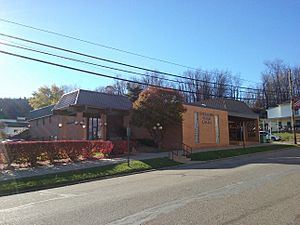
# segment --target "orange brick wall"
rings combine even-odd
[[[185,105],[186,111],[183,116],[183,142],[191,147],[195,149],[199,149],[202,147],[225,146],[229,146],[229,141],[228,118],[228,113],[224,111],[205,108],[189,105]],[[196,112],[198,112],[199,139],[199,143],[195,143],[194,114]],[[219,115],[219,122],[220,142],[216,144],[216,137],[215,120],[214,116]],[[202,114],[205,113],[205,115]]]

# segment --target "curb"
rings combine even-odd
[[[73,185],[90,182],[93,181],[105,180],[108,179],[121,177],[139,174],[149,172],[156,171],[160,169],[162,168],[159,168],[157,169],[150,169],[132,172],[131,173],[127,173],[111,175],[106,175],[101,177],[95,178],[91,178],[78,181],[72,181],[55,185],[43,186],[32,188],[21,190],[12,191],[3,193],[0,193],[0,197],[7,196],[15,194],[19,194],[36,191],[41,191],[41,190],[57,188],[67,186]],[[163,168],[167,168],[165,167],[161,167]],[[176,164],[175,168],[177,166]]]
[[[127,176],[140,174],[150,172],[157,171],[169,168],[175,168],[184,164],[180,164],[178,165],[161,167],[159,168],[148,169],[137,171],[121,173],[113,175],[105,175],[100,177],[83,179],[83,180],[74,181],[70,181],[58,184],[49,185],[45,186],[37,186],[33,188],[30,188],[22,190],[17,190],[5,192],[0,193],[0,197],[5,196],[9,196],[9,195],[25,193],[30,192],[56,188],[73,185],[90,182],[92,181],[96,181],[114,178],[124,177]],[[41,176],[34,176],[34,178],[39,177],[43,177],[43,175],[39,175]],[[81,169],[77,170],[75,171],[81,171],[79,170]],[[96,168],[98,167],[94,167],[92,168]],[[52,175],[54,174],[49,174]]]
[[[192,161],[190,162],[195,162],[190,164],[192,164],[199,163],[199,164],[203,164],[213,162],[229,159],[242,158],[246,158],[257,155],[264,154],[264,153],[277,152],[288,150],[290,150],[294,148],[300,148],[296,146],[294,147],[289,147],[281,149],[267,150],[268,151],[258,152],[250,153],[241,155],[228,157],[216,159],[201,161],[194,160],[194,161],[190,160]],[[189,165],[189,164],[185,164],[188,165]]]

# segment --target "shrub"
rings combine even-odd
[[[89,158],[93,158],[93,154],[98,153],[104,157],[108,156],[112,152],[113,144],[109,141],[105,141],[97,140],[93,141],[85,140],[66,140],[64,141],[41,141],[19,142],[12,142],[4,143],[0,144],[0,163],[7,163],[9,168],[14,161],[22,161],[24,158],[33,167],[37,165],[38,158],[45,158],[45,156],[49,159],[50,163],[54,163],[54,159],[69,158],[73,161],[77,161],[81,155],[85,159]]]
[[[127,152],[128,147],[127,140],[119,140],[117,141],[113,141],[113,147],[112,154],[117,155],[121,155],[127,153],[128,151]],[[130,148],[131,150],[137,146],[136,142],[132,140],[130,140]]]
[[[139,144],[151,147],[156,147],[156,145],[154,141],[155,140],[149,139],[137,139],[137,141]]]

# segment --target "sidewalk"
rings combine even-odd
[[[193,153],[201,152],[214,151],[223,150],[234,149],[238,149],[243,148],[243,145],[230,145],[226,147],[213,147],[207,148],[195,149],[191,150],[193,151]],[[258,147],[264,146],[273,145],[274,143],[264,143],[262,144],[256,144],[246,145],[245,148]],[[277,143],[275,143],[275,144],[279,144]]]
[[[84,169],[99,167],[120,163],[127,162],[127,158],[125,155],[124,157],[108,159],[85,161],[74,163],[68,163],[57,165],[43,166],[45,167],[28,168],[18,169],[13,171],[7,170],[0,171],[0,181],[11,180],[29,177],[36,176],[52,174],[77,170]],[[168,152],[163,152],[161,153],[138,153],[130,156],[130,160],[139,160],[155,158],[168,157]]]
[[[128,157],[126,155],[119,158],[106,159],[89,161],[85,161],[74,163],[69,163],[57,165],[43,166],[45,167],[30,168],[18,169],[13,171],[9,170],[0,171],[0,181],[11,180],[29,177],[36,176],[52,174],[56,174],[62,172],[72,171],[76,170],[92,168],[126,162]],[[158,153],[137,153],[130,155],[130,160],[142,160],[147,159],[167,157],[169,156],[169,152],[160,152]],[[222,150],[241,148],[244,146],[229,146],[227,147],[223,147],[215,148],[217,147],[198,149],[193,149],[193,153],[200,152]],[[245,146],[247,147],[256,147],[261,146],[272,145],[271,144],[258,144]],[[195,161],[198,163],[200,162]]]

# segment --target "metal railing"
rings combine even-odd
[[[185,157],[187,158],[191,158],[192,152],[192,147],[189,146],[184,143],[182,143],[180,147],[177,146],[173,148],[176,150],[172,150],[170,153],[171,155],[171,159],[175,158],[173,157],[176,156],[180,156],[180,155]]]
[[[182,143],[182,148],[183,154],[182,155],[188,158],[191,158],[192,152],[192,147],[189,146],[184,143]]]

